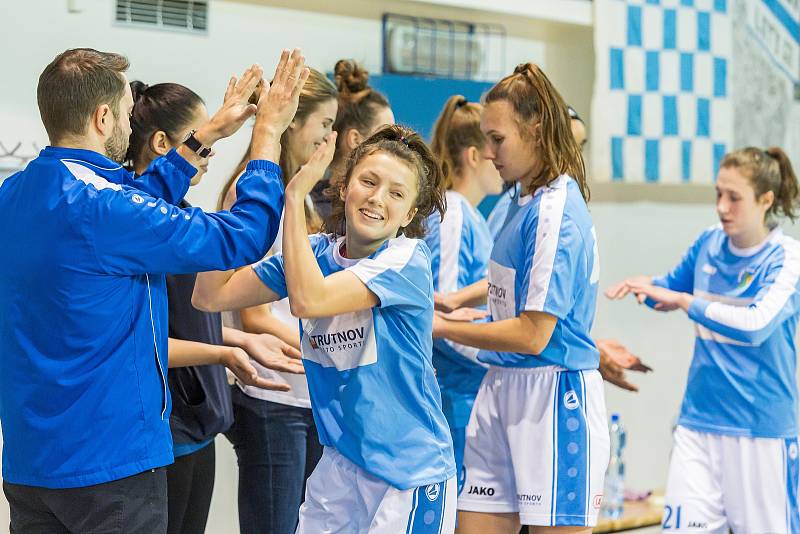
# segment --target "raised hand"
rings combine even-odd
[[[281,55],[272,81],[269,86],[262,88],[258,103],[257,118],[257,125],[268,127],[271,131],[283,133],[292,121],[296,112],[301,91],[310,73],[309,69],[305,65],[305,60],[299,48],[291,51],[284,50]]]
[[[258,65],[253,65],[243,72],[241,79],[232,76],[225,91],[223,104],[210,120],[208,124],[208,131],[205,127],[198,131],[200,141],[209,145],[215,141],[232,135],[242,126],[244,122],[256,112],[257,106],[249,102],[250,97],[263,77],[263,69]],[[212,138],[202,139],[203,134],[207,134]]]
[[[253,131],[251,154],[251,159],[266,159],[278,162],[280,155],[280,138],[293,119],[297,109],[300,94],[310,72],[305,66],[305,60],[299,49],[294,49],[291,53],[287,50],[283,50],[271,84],[261,88],[257,106],[256,121]]]
[[[292,178],[287,187],[287,194],[295,193],[303,198],[308,194],[324,175],[333,158],[335,152],[337,133],[332,131],[316,149],[306,164],[302,166],[295,176]]]

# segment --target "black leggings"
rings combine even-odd
[[[204,534],[208,517],[213,490],[215,474],[215,448],[213,440],[209,445],[193,453],[176,458],[175,462],[167,468],[168,518],[168,534]]]

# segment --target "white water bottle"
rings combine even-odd
[[[624,501],[624,471],[623,451],[626,440],[626,432],[620,421],[619,414],[614,413],[611,418],[610,437],[610,460],[605,479],[604,492],[604,502],[602,512],[604,517],[615,519],[622,517]]]

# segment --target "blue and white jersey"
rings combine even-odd
[[[797,404],[795,333],[800,302],[798,287],[800,280],[800,243],[784,235],[780,229],[773,230],[765,242],[751,249],[738,249],[731,244],[720,224],[704,231],[675,269],[664,277],[653,279],[656,285],[695,295],[687,315],[695,322],[696,337],[694,353],[678,424],[696,431],[756,438],[788,438],[797,436],[796,412]]]
[[[462,194],[450,190],[446,194],[447,209],[443,221],[437,212],[428,217],[426,224],[426,234],[425,241],[431,251],[431,263],[434,291],[441,293],[450,293],[486,278],[492,241],[486,221]],[[433,362],[445,405],[445,413],[452,415],[450,421],[460,427],[466,426],[474,399],[486,370],[485,366],[477,361],[478,349],[454,343],[448,340],[436,339],[433,345]],[[459,397],[465,397],[463,402],[459,402]]]
[[[339,253],[345,238],[319,234],[310,237],[311,246],[324,276],[346,269],[356,275],[381,301],[371,309],[329,317],[301,320],[301,346],[313,413],[322,445],[333,447],[346,458],[366,471],[401,490],[444,481],[455,475],[453,448],[448,426],[442,412],[440,394],[431,361],[433,297],[429,250],[423,241],[401,237],[389,240],[368,258],[348,259]],[[265,284],[282,298],[287,296],[283,254],[276,254],[255,265],[253,270]]]
[[[520,185],[516,181],[508,190],[504,190],[488,217],[487,221],[491,237],[493,241],[499,236],[500,232],[508,221],[509,214],[514,215],[519,208],[518,201],[520,193]],[[513,207],[513,214],[511,211]]]
[[[563,174],[550,184],[519,200],[520,208],[500,232],[492,251],[488,274],[489,290],[488,300],[490,319],[496,321],[517,317],[524,311],[536,311],[550,314],[558,319],[549,342],[540,355],[489,351],[480,351],[479,360],[489,364],[507,367],[535,367],[555,365],[568,370],[598,369],[599,353],[590,335],[594,317],[599,276],[599,261],[594,227],[586,204],[574,179]]]

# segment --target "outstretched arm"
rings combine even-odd
[[[235,271],[214,271],[198,273],[191,302],[195,308],[205,311],[214,312],[240,309],[279,300],[279,295],[263,283],[249,266]]]
[[[518,317],[497,321],[484,323],[477,323],[449,320],[439,313],[434,315],[433,337],[442,337],[460,344],[487,350],[492,350],[502,352],[514,352],[524,354],[538,355],[545,349],[550,340],[557,321],[555,316],[542,312],[527,311],[521,313]]]
[[[244,384],[270,390],[288,391],[290,387],[286,384],[275,382],[259,377],[256,370],[249,361],[249,353],[242,348],[238,347],[215,345],[172,338],[169,338],[168,367],[172,368],[201,365],[223,365],[228,369]],[[269,351],[261,352],[257,361],[268,364],[267,367],[296,374],[303,372],[302,366],[297,360],[291,359],[279,352]]]

